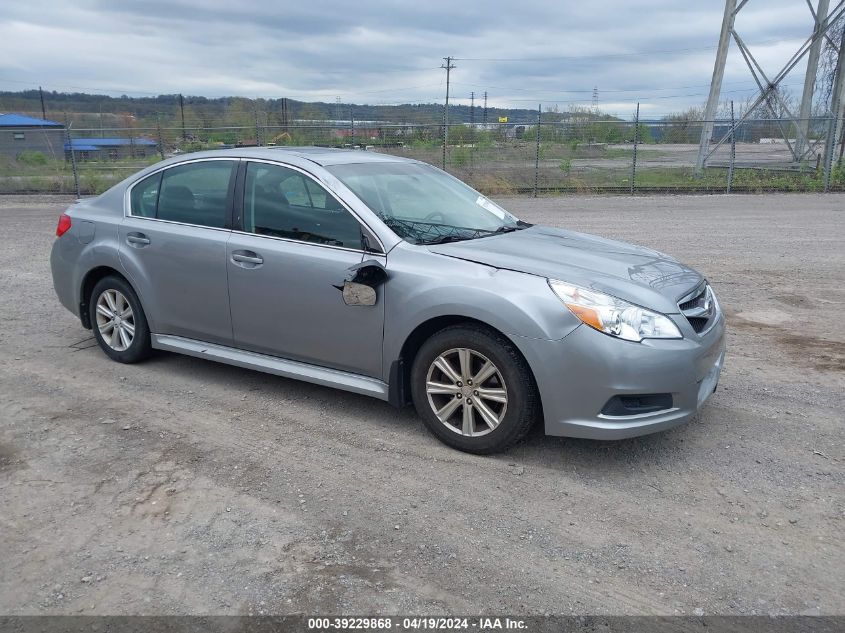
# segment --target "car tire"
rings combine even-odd
[[[148,357],[152,351],[149,326],[137,295],[127,281],[117,276],[108,276],[99,281],[94,287],[89,302],[89,311],[94,335],[100,347],[111,359],[121,363],[136,363]]]
[[[414,360],[411,371],[411,391],[416,410],[430,431],[444,443],[459,450],[476,454],[490,454],[503,451],[523,439],[540,415],[540,400],[532,374],[525,359],[510,341],[487,327],[473,325],[455,325],[437,332],[422,345]]]

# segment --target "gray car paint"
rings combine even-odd
[[[561,280],[598,290],[663,313],[678,313],[678,299],[702,281],[700,273],[659,252],[642,247],[575,232],[543,226],[535,226],[526,230],[474,240],[429,247],[431,251],[493,266]]]
[[[128,216],[121,224],[118,231],[120,260],[124,273],[136,288],[141,288],[140,296],[145,311],[155,315],[156,332],[201,339],[210,342],[232,345],[232,321],[230,315],[227,282],[226,249],[230,234],[228,230],[183,225]],[[131,236],[140,236],[149,240],[149,245],[136,245],[127,240]]]
[[[678,309],[677,300],[701,282],[701,274],[656,251],[544,226],[470,241],[433,246],[413,245],[399,239],[367,206],[323,167],[340,163],[407,160],[378,154],[308,148],[288,149],[242,149],[200,153],[171,158],[134,175],[99,197],[76,204],[68,212],[74,223],[65,237],[56,240],[51,257],[54,285],[62,304],[78,315],[84,276],[97,267],[111,267],[125,275],[138,293],[154,335],[154,346],[387,398],[392,371],[410,334],[433,318],[460,317],[483,322],[505,334],[525,356],[538,384],[548,434],[612,439],[651,432],[682,423],[697,413],[699,384],[724,353],[724,321],[721,316],[707,334],[697,335]],[[379,289],[376,307],[346,306],[337,288],[350,264],[360,262],[365,253],[291,241],[127,216],[129,187],[154,171],[182,162],[225,157],[277,162],[302,169],[334,193],[379,240],[388,279]],[[548,288],[547,276],[595,288],[670,316],[685,336],[679,340],[621,341],[582,325]],[[598,412],[613,394],[668,392],[676,396],[674,409],[627,420],[604,419]],[[192,271],[187,259],[169,252],[152,262],[124,240],[131,229],[150,234],[182,253],[197,248],[206,262]],[[261,249],[267,265],[255,275],[232,265],[230,254],[237,248]],[[207,321],[190,322],[190,310],[215,312]],[[93,240],[88,228],[82,241],[82,221],[95,224]],[[223,291],[232,295],[224,310],[220,303]],[[233,305],[235,335],[227,315]],[[178,283],[169,283],[168,275],[178,275]],[[170,268],[184,264],[182,273]]]
[[[282,353],[286,358],[349,371],[378,378],[382,378],[382,344],[384,320],[384,301],[370,307],[348,306],[342,301],[340,292],[336,286],[342,284],[349,268],[362,261],[364,253],[323,245],[268,238],[264,236],[232,233],[227,252],[246,250],[262,258],[264,263],[256,266],[239,264],[227,257],[230,301],[234,339],[236,347],[272,355]]]

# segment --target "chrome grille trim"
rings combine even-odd
[[[714,325],[718,316],[718,307],[711,288],[705,280],[693,290],[682,297],[678,303],[679,309],[695,332],[700,336],[705,335]]]

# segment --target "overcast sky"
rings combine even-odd
[[[720,0],[496,1],[427,0],[423,2],[244,0],[28,0],[4,3],[0,21],[0,89],[17,90],[42,86],[48,90],[98,92],[136,96],[172,93],[212,96],[239,96],[372,103],[442,102],[445,90],[444,55],[456,56],[451,98],[468,104],[470,94],[488,92],[490,105],[516,107],[590,105],[592,88],[598,86],[600,107],[606,112],[628,117],[639,99],[645,115],[658,116],[706,101],[724,5]],[[811,32],[812,22],[805,0],[750,0],[738,17],[737,28],[764,68],[773,75]],[[752,93],[753,82],[736,48],[732,45],[722,95],[740,101]],[[802,67],[787,82],[794,91],[801,92]]]

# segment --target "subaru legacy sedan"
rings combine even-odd
[[[60,216],[51,258],[54,287],[62,304],[90,328],[104,353],[119,363],[135,363],[162,349],[377,397],[399,407],[412,403],[431,433],[453,448],[480,454],[498,452],[520,440],[539,419],[547,435],[616,440],[668,429],[692,419],[716,388],[724,358],[724,319],[712,288],[700,273],[655,250],[523,221],[449,174],[421,162],[369,152],[310,148],[251,148],[182,155],[151,166],[96,197],[79,201]]]

